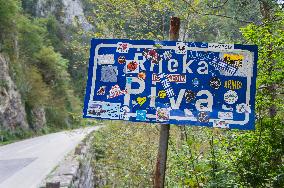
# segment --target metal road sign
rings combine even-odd
[[[157,42],[148,40],[93,39],[91,48],[88,78],[83,114],[84,118],[91,118],[158,123],[166,123],[182,125],[193,125],[213,127],[245,129],[254,129],[255,117],[254,113],[255,101],[257,46],[209,43],[164,41]]]

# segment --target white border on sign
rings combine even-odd
[[[94,61],[93,72],[92,82],[90,98],[88,105],[89,107],[89,103],[94,101],[93,100],[95,91],[96,71],[98,62],[98,58],[95,58],[98,54],[99,49],[103,47],[110,47],[117,48],[117,44],[107,44],[101,43],[96,46],[95,51]],[[221,52],[244,52],[248,54],[250,59],[249,62],[254,62],[253,56],[252,53],[254,53],[247,50],[235,49],[234,48],[225,50],[219,49],[191,47],[187,47],[187,52],[188,50],[195,51],[200,51]],[[252,80],[252,77],[253,71],[250,70],[247,76],[247,83],[246,100],[246,104],[249,105],[250,101],[250,88]],[[231,124],[235,124],[244,125],[249,122],[249,113],[245,113],[245,118],[243,121],[225,120],[226,123]],[[171,116],[170,115],[170,119],[179,120],[197,121],[197,119],[193,117],[192,117]],[[142,48],[146,48],[150,49],[155,47],[152,45],[132,45],[131,48],[141,49]],[[176,46],[163,46],[163,49],[170,50],[175,50]],[[153,114],[147,114],[147,118],[155,119],[157,115]],[[130,117],[135,117],[137,113],[129,113]],[[209,123],[210,122],[214,123],[214,120],[221,120],[219,119],[210,119]],[[92,117],[92,114],[88,114],[88,116]],[[186,57],[187,53],[183,55]]]

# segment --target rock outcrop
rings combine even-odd
[[[93,27],[87,20],[85,16],[83,6],[81,0],[62,0],[58,1],[50,0],[49,1],[45,0],[38,0],[38,2],[36,8],[36,15],[40,17],[46,17],[51,14],[54,15],[61,21],[66,25],[73,25],[80,24],[80,26],[83,30],[88,31],[92,31]]]
[[[45,109],[42,107],[35,107],[37,108],[33,108],[31,112],[32,120],[32,126],[34,130],[39,130],[43,128],[46,124],[46,118],[45,114],[46,116]]]
[[[19,92],[18,92],[15,84],[11,78],[9,74],[9,70],[8,61],[4,56],[0,54],[0,128],[9,130],[13,130],[17,128],[27,129],[29,127],[27,121],[25,109],[23,103],[22,105],[21,96]]]

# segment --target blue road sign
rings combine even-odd
[[[93,39],[91,43],[89,70],[83,114],[84,118],[90,118],[133,121],[138,122],[167,123],[181,125],[193,125],[213,127],[244,129],[254,129],[255,117],[254,113],[255,103],[256,70],[257,54],[257,46],[247,45],[189,42],[163,41],[158,42],[147,40],[97,39]]]

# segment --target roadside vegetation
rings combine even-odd
[[[275,1],[241,1],[237,0],[221,1],[169,1],[165,0],[157,1],[145,0],[141,1],[127,0],[106,0],[102,1],[94,1],[94,16],[97,29],[96,37],[119,38],[166,40],[168,35],[169,19],[172,14],[182,19],[181,33],[181,39],[187,41],[223,42],[228,43],[256,44],[259,48],[256,106],[256,130],[252,131],[226,130],[187,126],[183,127],[171,125],[166,176],[166,187],[284,187],[284,125],[283,96],[284,36],[284,17],[283,6],[278,5]],[[96,184],[100,187],[152,187],[158,145],[159,131],[159,125],[131,123],[112,121],[105,121],[106,127],[95,133],[93,144],[95,154],[94,165],[96,177]]]

